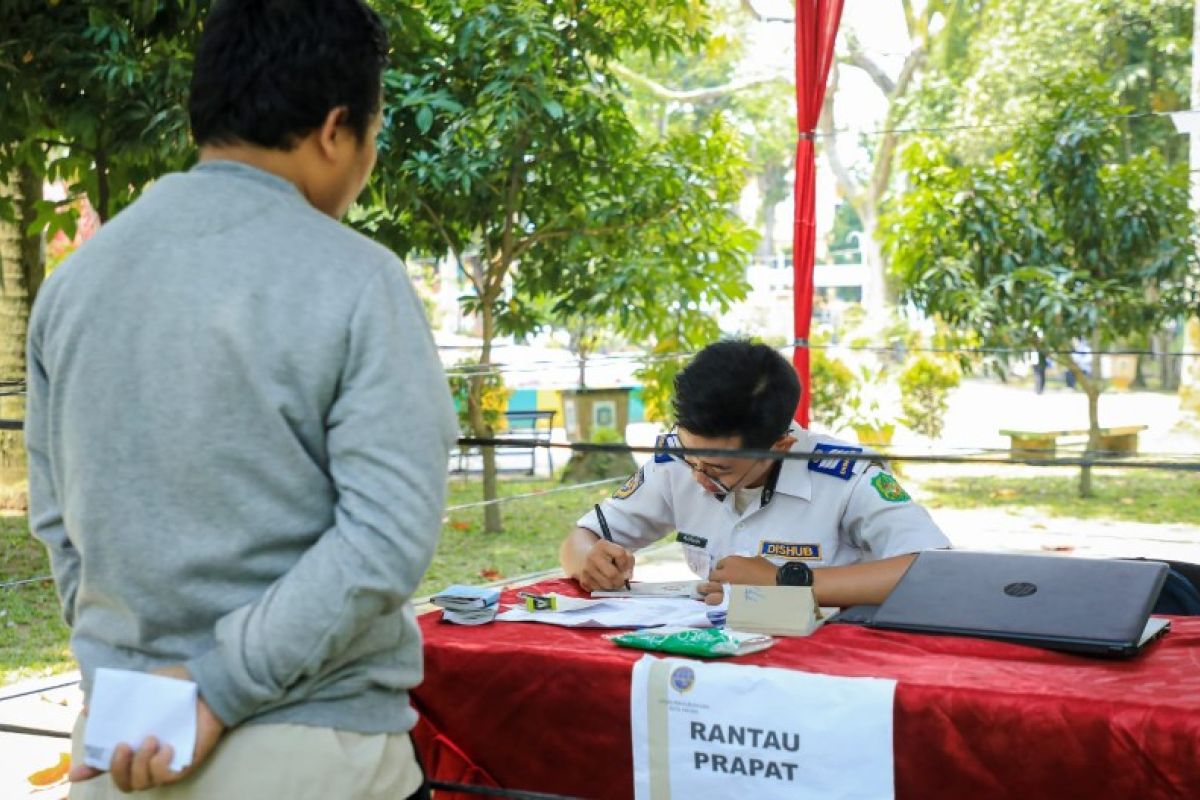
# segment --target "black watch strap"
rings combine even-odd
[[[805,563],[798,561],[789,561],[778,568],[776,576],[776,584],[782,586],[811,586],[813,582],[813,574],[811,568]]]

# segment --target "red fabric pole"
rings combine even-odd
[[[813,303],[813,274],[815,258],[815,154],[813,136],[821,111],[844,0],[796,0],[796,89],[798,138],[795,173],[795,210],[793,252],[794,287],[794,339],[793,362],[804,390],[795,417],[806,428],[810,423],[810,351],[808,347]]]

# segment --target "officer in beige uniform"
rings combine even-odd
[[[581,518],[559,552],[564,569],[587,589],[619,587],[632,573],[635,551],[676,530],[691,569],[710,582],[701,585],[716,603],[720,598],[720,583],[811,585],[824,606],[882,602],[918,551],[950,546],[924,508],[914,503],[878,457],[857,446],[806,431],[790,421],[801,391],[792,366],[770,347],[738,341],[716,343],[700,353],[677,377],[675,407],[678,422],[676,430],[658,441],[663,448],[727,449],[744,448],[821,454],[821,458],[780,460],[722,456],[683,456],[659,452],[601,506],[614,541],[599,538],[600,525],[594,510]]]

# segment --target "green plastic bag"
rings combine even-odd
[[[611,634],[605,637],[622,647],[665,652],[682,655],[705,657],[722,657],[747,654],[766,649],[775,643],[771,636],[713,628],[694,628],[678,626],[666,626]]]

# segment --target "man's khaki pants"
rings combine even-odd
[[[404,800],[419,789],[424,779],[408,734],[381,734],[367,735],[329,729],[286,724],[266,724],[238,726],[226,734],[208,759],[192,774],[177,784],[132,794],[121,793],[107,774],[71,786],[69,800],[309,800]],[[72,738],[72,764],[83,764],[84,716],[77,719]]]

